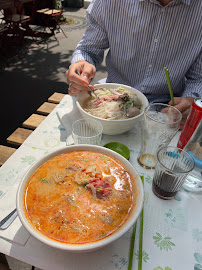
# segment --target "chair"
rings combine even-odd
[[[31,16],[26,16],[28,15],[23,14],[24,10],[24,6],[21,0],[13,0],[10,10],[5,15],[3,19],[5,20],[5,21],[9,26],[11,30],[11,35],[12,33],[13,37],[18,39],[19,42],[20,40],[20,44],[24,45],[27,50],[28,50],[28,47],[25,42],[25,36],[31,36],[34,41],[38,44],[36,39],[35,39],[33,30],[30,27]]]
[[[9,66],[7,58],[7,54],[8,42],[7,43],[8,38],[7,36],[8,30],[7,26],[5,24],[1,23],[0,26],[0,59],[4,62],[6,66]]]
[[[65,33],[61,27],[60,26],[60,19],[63,13],[64,5],[64,1],[62,1],[61,7],[57,9],[55,7],[55,1],[53,1],[52,8],[45,8],[37,10],[37,13],[40,19],[41,25],[44,29],[44,33],[47,33],[46,29],[48,28],[51,32],[52,36],[53,34],[56,40],[57,40],[55,33],[56,30],[61,31],[65,35],[63,36],[67,37]]]
[[[4,17],[4,12],[3,14],[1,10],[0,27],[0,56],[1,60],[5,63],[6,66],[9,66],[9,59],[14,56],[18,55],[19,59],[20,57],[20,56],[15,47],[14,40],[11,33],[12,31],[11,26],[10,24],[5,22]],[[7,3],[6,8],[10,8],[9,3]]]

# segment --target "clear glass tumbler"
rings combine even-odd
[[[194,158],[185,151],[176,147],[168,146],[158,149],[157,156],[157,162],[154,175],[152,186],[153,193],[158,197],[164,199],[172,199],[176,194],[179,189],[180,189],[189,173],[192,171],[195,165]]]
[[[183,185],[184,188],[189,191],[193,192],[202,193],[202,118],[201,120],[192,136],[187,144],[184,149],[185,150],[194,158],[195,163],[195,167],[193,170],[186,179]]]
[[[169,144],[179,128],[179,124],[182,118],[182,115],[180,111],[174,107],[166,104],[158,103],[153,103],[145,108],[144,115],[141,124],[141,147],[140,152],[138,157],[138,161],[140,165],[148,169],[152,169],[155,168],[156,162],[156,154],[158,149]]]
[[[72,126],[72,135],[74,142],[74,144],[83,144],[100,145],[102,136],[103,128],[102,124],[96,120],[90,118],[86,118],[84,119],[80,119],[74,122]]]

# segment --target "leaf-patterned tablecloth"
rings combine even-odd
[[[123,143],[129,147],[131,154],[130,161],[140,175],[144,175],[144,191],[145,195],[144,206],[143,258],[142,270],[198,270],[202,268],[202,195],[188,192],[182,189],[178,193],[172,200],[168,201],[161,200],[154,195],[151,188],[154,171],[142,168],[137,162],[137,158],[140,148],[141,135],[139,123],[132,130],[121,135],[113,136],[103,135],[102,141],[102,145],[108,142],[115,141]],[[58,108],[70,108],[74,102],[70,96],[65,96],[61,102],[33,133],[32,133],[24,143],[15,153],[0,169],[0,204],[1,199],[12,186],[17,184],[18,175],[24,170],[33,164],[39,158],[56,149],[66,146],[66,131],[59,120],[57,113]],[[126,270],[128,267],[128,259],[132,229],[114,243],[103,249],[80,256],[80,261],[75,262],[74,257],[76,255],[66,253],[64,263],[59,264],[57,269],[97,269],[111,270],[116,269]],[[45,255],[38,255],[39,266],[46,265],[45,269],[51,269],[51,260],[54,260],[54,250],[43,245],[43,252],[49,254],[49,261]],[[139,220],[137,226],[136,237],[133,261],[133,270],[138,269],[139,229]],[[173,144],[177,141],[176,137]],[[30,245],[29,239],[27,246]],[[38,250],[32,251],[36,253]]]

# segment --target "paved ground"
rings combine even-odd
[[[26,120],[33,112],[55,92],[67,93],[67,86],[65,76],[65,72],[70,64],[71,56],[76,45],[80,40],[87,26],[85,19],[86,9],[67,9],[66,7],[64,14],[67,17],[74,17],[79,20],[79,25],[67,26],[63,26],[67,37],[66,39],[62,33],[57,33],[58,41],[57,43],[53,37],[49,38],[46,43],[40,43],[39,46],[33,44],[28,53],[24,54],[21,60],[17,58],[11,61],[10,67],[0,71],[0,84],[1,94],[0,109],[1,131],[0,144],[6,145],[6,139],[16,128],[20,127],[22,122]],[[10,269],[15,270],[31,270],[32,266],[26,264],[9,257],[7,257]],[[96,75],[92,83],[94,83],[100,79],[106,77],[105,64],[102,64],[98,70]],[[0,264],[0,270],[3,269]]]
[[[74,17],[80,22],[76,25],[70,26],[67,25],[63,27],[67,36],[66,39],[62,33],[57,33],[58,42],[52,37],[48,39],[46,43],[40,43],[39,46],[33,43],[28,53],[22,53],[23,58],[21,60],[16,57],[15,59],[11,61],[10,67],[0,71],[0,87],[1,91],[0,112],[1,129],[0,144],[6,145],[6,138],[17,128],[44,102],[45,102],[50,95],[55,92],[67,93],[67,86],[65,76],[65,72],[69,65],[70,65],[71,57],[76,45],[80,40],[87,26],[85,19],[86,9],[67,9],[66,7],[64,14],[67,17]],[[96,76],[93,81],[94,84],[100,78],[106,77],[105,66],[103,63],[99,68]]]

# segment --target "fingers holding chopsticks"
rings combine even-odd
[[[69,84],[69,88],[68,91],[71,96],[75,96],[76,95],[81,91],[89,91],[88,84],[89,86],[89,83],[94,76],[96,72],[96,68],[91,64],[84,60],[80,60],[82,61],[79,61],[74,64],[70,65],[69,69],[66,71],[67,83]],[[74,72],[76,71],[77,69],[80,75],[80,76]]]

